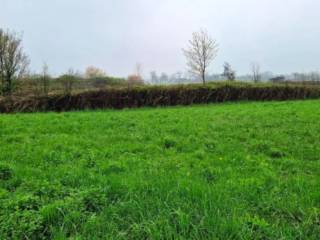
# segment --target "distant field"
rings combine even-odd
[[[142,109],[118,111],[90,111],[63,113],[0,115],[0,239],[211,239],[319,239],[320,233],[320,100],[309,101],[254,103],[243,103],[155,109]]]

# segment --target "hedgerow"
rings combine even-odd
[[[4,113],[17,112],[57,111],[64,111],[90,109],[99,109],[112,108],[116,109],[146,107],[167,106],[217,103],[231,101],[261,101],[307,99],[314,99],[320,97],[320,87],[301,86],[259,85],[247,85],[225,85],[219,86],[212,85],[202,86],[196,85],[157,87],[141,87],[131,88],[109,89],[98,91],[92,91],[63,95],[61,94],[44,97],[8,98],[0,100],[0,112]]]

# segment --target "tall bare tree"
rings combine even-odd
[[[135,74],[141,78],[144,78],[142,77],[143,73],[143,68],[141,63],[136,63],[135,70]]]
[[[261,81],[261,77],[260,64],[256,62],[254,63],[252,63],[251,66],[252,74],[252,78],[255,83],[257,83]]]
[[[22,39],[15,33],[7,31],[0,29],[0,75],[2,86],[2,91],[5,95],[9,95],[12,93],[14,81],[20,79],[26,71],[29,64],[29,58],[24,54],[22,44]]]
[[[198,32],[194,32],[192,38],[189,42],[189,45],[187,49],[183,49],[183,53],[187,59],[187,64],[191,72],[200,76],[204,85],[206,82],[206,72],[208,67],[212,61],[216,58],[218,51],[218,45],[215,39],[211,38],[205,29]]]
[[[44,63],[42,68],[41,77],[40,77],[42,88],[42,92],[44,96],[48,96],[49,92],[50,82],[50,78],[48,65],[45,63]]]
[[[150,79],[152,84],[158,84],[159,80],[159,78],[156,71],[151,71],[150,74]]]

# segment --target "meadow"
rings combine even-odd
[[[184,107],[146,108],[127,110],[104,110],[58,113],[0,114],[0,239],[225,239],[320,239],[320,100],[304,101],[227,103]]]

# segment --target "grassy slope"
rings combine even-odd
[[[17,236],[24,236],[62,239],[67,236],[76,236],[80,239],[142,239],[146,238],[161,239],[315,239],[320,235],[320,101],[274,103],[248,103],[154,109],[65,113],[2,115],[0,119],[0,164],[3,169],[10,168],[7,180],[0,180],[0,239]]]

